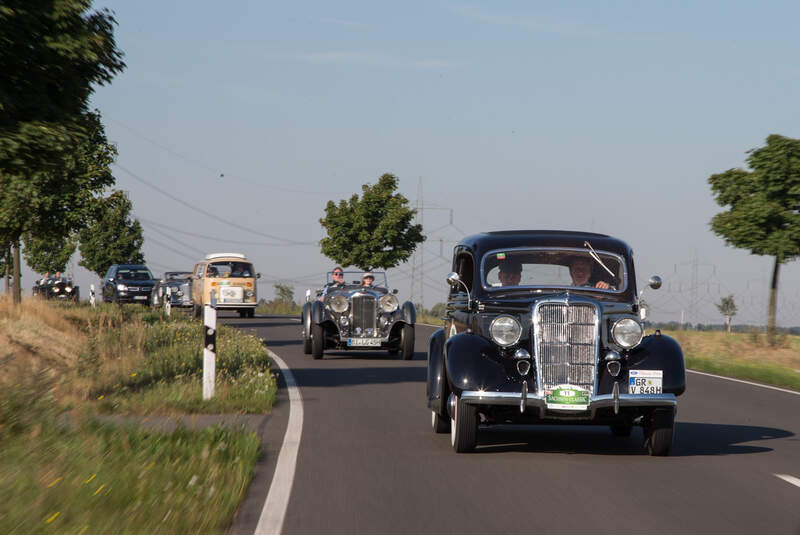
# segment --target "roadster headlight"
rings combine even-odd
[[[394,295],[390,294],[386,294],[380,298],[379,302],[382,310],[387,313],[391,313],[398,309],[399,303],[397,299]]]
[[[614,323],[611,330],[613,340],[620,346],[626,349],[634,347],[641,342],[643,334],[643,328],[638,322],[631,318],[622,318]]]
[[[522,330],[519,322],[514,317],[503,315],[496,318],[491,322],[489,330],[493,341],[502,347],[507,347],[516,343],[520,338]]]
[[[56,287],[54,287],[53,290],[54,293],[58,293],[60,292],[60,288]]]
[[[125,291],[127,290],[127,286],[121,283],[117,285],[117,290],[120,291]]]
[[[338,294],[333,296],[332,296],[329,302],[329,305],[332,310],[337,313],[343,313],[348,310],[349,305],[348,300],[342,295]]]
[[[68,285],[65,289],[65,291],[69,293],[72,292],[72,288],[69,286]]]

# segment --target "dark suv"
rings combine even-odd
[[[149,305],[151,292],[157,282],[148,268],[141,264],[115,264],[109,268],[104,278],[103,289],[103,301],[116,303],[135,302]]]

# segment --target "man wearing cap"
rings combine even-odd
[[[362,281],[361,286],[364,287],[372,287],[375,278],[373,273],[369,272],[366,272],[362,277]]]

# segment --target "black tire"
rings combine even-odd
[[[322,359],[324,351],[324,331],[321,325],[312,322],[311,329],[311,354],[314,359]]]
[[[443,417],[439,415],[439,414],[432,410],[431,412],[432,416],[431,421],[433,433],[441,434],[450,432],[451,428],[451,422],[449,418]]]
[[[248,318],[254,318],[255,314],[255,309],[249,309],[248,312]]]
[[[619,437],[628,437],[631,435],[633,426],[629,423],[617,423],[609,426],[610,430],[614,436]]]
[[[455,416],[451,421],[451,445],[457,453],[464,453],[473,451],[477,443],[478,414],[474,406],[466,404],[457,399],[456,405]]]
[[[248,311],[246,310],[239,310],[238,313],[240,318],[247,318],[248,316]]]
[[[650,456],[668,456],[674,440],[674,412],[670,411],[657,411],[651,415],[644,429],[645,439],[645,446]]]
[[[402,360],[409,360],[413,359],[414,353],[415,331],[413,325],[405,324],[402,326],[400,348]]]

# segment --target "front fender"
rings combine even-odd
[[[482,336],[468,333],[461,333],[450,337],[445,344],[445,363],[449,387],[453,393],[460,396],[461,392],[465,390],[475,391],[480,390],[495,391],[508,390],[510,383],[505,367],[502,363],[497,346]]]
[[[303,332],[305,337],[310,337],[311,317],[311,310],[312,302],[307,302],[303,304],[301,313],[301,317],[303,328]]]
[[[405,301],[402,306],[402,317],[404,322],[413,326],[416,322],[416,310],[414,304],[408,301]]]
[[[659,334],[645,337],[640,345],[628,354],[628,369],[663,370],[662,384],[663,392],[679,395],[685,391],[686,383],[685,364],[682,350],[677,341],[668,336]]]
[[[324,304],[320,301],[312,301],[311,304],[311,321],[314,323],[319,324],[323,322],[325,318]]]
[[[428,407],[442,415],[446,414],[446,403],[448,391],[444,367],[444,344],[445,340],[444,329],[439,329],[432,334],[429,340],[428,347],[427,385],[427,391]]]

